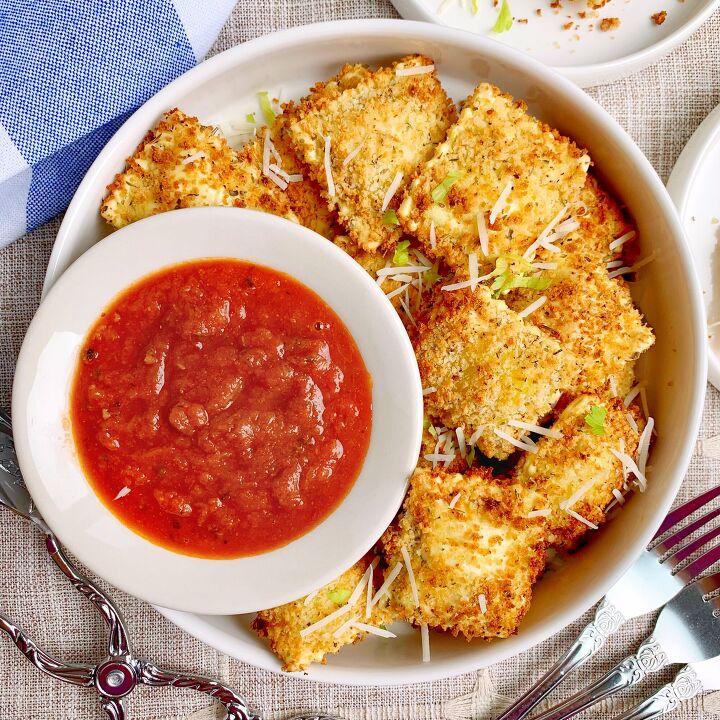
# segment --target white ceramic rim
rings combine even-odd
[[[549,66],[557,72],[583,88],[588,88],[616,81],[638,72],[666,55],[683,42],[709,18],[720,5],[720,0],[712,0],[690,20],[665,38],[654,43],[641,50],[607,62],[569,66]],[[418,20],[435,24],[450,28],[437,13],[433,13],[417,0],[391,0],[399,14],[412,20]],[[492,42],[500,42],[491,38],[486,38]]]
[[[706,117],[693,134],[683,149],[674,166],[667,183],[667,190],[676,207],[683,227],[687,225],[687,214],[689,201],[695,181],[709,149],[720,142],[720,104]],[[708,341],[708,380],[716,388],[720,390],[720,357],[712,348]],[[692,239],[688,239],[689,245],[692,249]]]
[[[15,447],[26,484],[42,516],[63,545],[92,571],[133,596],[189,612],[224,615],[252,612],[285,603],[327,584],[364,556],[375,544],[399,510],[420,450],[423,418],[422,387],[413,348],[397,312],[373,279],[345,251],[306,227],[265,212],[227,207],[199,207],[164,213],[143,219],[111,234],[81,255],[53,286],[32,321],[19,354],[13,390],[13,422]],[[357,479],[336,509],[307,533],[274,550],[239,558],[211,559],[185,555],[156,544],[130,529],[95,494],[79,461],[67,427],[69,388],[87,332],[117,295],[151,273],[182,263],[213,258],[232,258],[275,269],[293,277],[324,299],[351,332],[372,379],[373,418],[369,448]]]
[[[141,138],[155,119],[191,89],[241,63],[260,61],[265,53],[291,46],[322,42],[331,38],[352,38],[360,33],[393,40],[399,38],[446,41],[450,38],[458,47],[481,51],[497,61],[517,68],[529,76],[553,82],[556,92],[570,98],[597,122],[602,122],[607,132],[621,148],[628,162],[643,168],[648,187],[665,211],[670,228],[678,239],[685,236],[674,207],[659,177],[645,156],[615,120],[575,84],[550,68],[512,48],[469,32],[430,23],[394,20],[352,20],[316,24],[282,31],[255,39],[230,49],[206,61],[177,79],[148,101],[130,117],[109,142],[90,168],[72,200],[59,231],[46,275],[45,292],[51,286],[66,262],[69,251],[64,247],[69,243],[87,196],[98,183],[105,157],[122,136],[128,133]],[[691,371],[698,380],[688,419],[687,438],[677,463],[678,471],[673,483],[669,483],[666,499],[649,520],[644,534],[629,547],[624,562],[618,564],[603,586],[579,595],[570,603],[563,615],[535,630],[496,644],[496,653],[480,662],[470,663],[464,658],[440,665],[429,663],[390,672],[373,672],[363,669],[363,681],[359,681],[352,671],[336,671],[332,681],[352,685],[367,684],[388,685],[429,681],[460,674],[504,660],[537,645],[561,630],[593,606],[620,577],[645,547],[669,509],[680,487],[694,450],[694,442],[701,420],[706,380],[706,346],[703,339],[705,321],[700,289],[687,242],[678,242],[677,247],[683,272],[689,283],[696,342],[691,350],[695,361]],[[273,672],[278,672],[277,664],[270,664],[263,653],[252,650],[240,657],[234,650],[227,634],[213,631],[197,631],[195,617],[158,609],[176,624],[199,639],[232,656]],[[311,674],[308,679],[323,682]]]

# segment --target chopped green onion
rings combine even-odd
[[[397,243],[395,251],[392,260],[393,265],[398,266],[404,266],[408,264],[410,259],[409,256],[409,249],[410,241],[406,240]]]
[[[262,91],[258,93],[261,109],[265,118],[266,122],[269,126],[273,124],[276,116],[274,111],[267,91]]]
[[[513,22],[513,18],[508,1],[507,0],[503,0],[500,11],[498,14],[495,24],[492,29],[492,33],[500,33],[508,31],[511,29]]]
[[[256,122],[255,117],[255,113],[248,113],[246,116],[246,120],[248,123],[252,123],[254,124]]]
[[[449,173],[448,173],[441,183],[433,189],[431,195],[433,202],[438,203],[444,201],[451,187],[459,178],[459,173],[454,171]]]
[[[602,406],[592,405],[589,413],[584,418],[586,424],[589,426],[590,430],[593,435],[605,435],[605,429],[604,424],[607,412],[607,410]]]
[[[431,427],[431,423],[428,417],[424,415],[423,420],[423,430],[427,430]]]
[[[430,434],[433,438],[437,440],[438,434],[436,429],[432,423],[430,423],[428,430]]]
[[[428,287],[432,287],[441,277],[438,271],[439,267],[438,263],[435,263],[432,267],[421,275],[421,278],[424,285]]]
[[[332,602],[338,605],[344,604],[349,598],[351,594],[350,590],[346,588],[339,588],[339,589],[331,591],[327,594]]]
[[[473,14],[477,14],[479,11],[479,1],[477,0],[472,0],[472,8]]]
[[[391,208],[384,213],[383,219],[383,225],[399,225],[399,221],[395,210]]]
[[[476,448],[473,444],[468,452],[466,456],[468,467],[472,467],[472,466],[474,462],[476,452]]]
[[[531,264],[522,257],[508,253],[497,258],[495,269],[491,276],[495,278],[490,288],[497,298],[515,288],[523,288],[537,290],[545,290],[551,285],[551,279],[538,276],[528,276],[524,274],[533,269]]]

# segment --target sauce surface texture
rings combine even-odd
[[[226,558],[257,554],[279,547],[308,532],[334,510],[350,490],[359,473],[368,448],[372,424],[371,380],[354,340],[340,319],[313,291],[288,276],[264,267],[233,260],[207,260],[178,265],[143,279],[116,298],[88,334],[79,359],[71,399],[72,428],[81,463],[97,495],[124,524],[151,541],[181,553],[203,557]]]

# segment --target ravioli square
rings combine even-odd
[[[175,109],[168,112],[153,130],[149,132],[126,163],[126,167],[108,187],[108,194],[101,204],[101,216],[117,229],[137,220],[174,209],[204,206],[245,207],[264,211],[297,221],[285,192],[262,173],[262,138],[258,137],[237,152],[211,127],[201,125],[198,119]]]
[[[610,278],[604,265],[583,264],[576,268],[559,260],[557,269],[543,272],[549,277],[550,285],[540,292],[526,289],[514,289],[505,296],[508,306],[519,313],[542,295],[547,299],[542,305],[527,316],[528,321],[556,338],[566,350],[571,351],[578,360],[581,370],[574,392],[592,392],[609,382],[617,387],[619,393],[624,394],[630,389],[625,385],[632,380],[627,368],[633,366],[636,359],[654,343],[653,331],[646,325],[640,312],[635,306],[626,283],[621,279]]]
[[[295,672],[305,670],[313,663],[325,664],[327,655],[337,653],[343,646],[361,641],[368,633],[365,629],[356,626],[353,621],[375,626],[391,622],[392,618],[388,611],[388,598],[381,599],[374,605],[370,618],[365,617],[367,594],[368,570],[373,558],[366,556],[333,581],[317,591],[305,597],[275,608],[259,611],[253,623],[253,628],[260,637],[267,638],[271,649],[283,663],[282,670],[286,672]],[[382,574],[376,569],[372,574],[375,580]],[[350,605],[345,613],[337,614],[345,605]],[[322,624],[323,619],[336,614],[329,622]],[[362,592],[356,592],[362,585]],[[315,623],[321,623],[314,629]]]
[[[489,289],[481,284],[475,291],[435,292],[433,305],[420,320],[415,346],[423,387],[429,391],[425,398],[428,415],[440,419],[447,428],[463,427],[466,439],[478,434],[476,447],[487,456],[500,459],[508,457],[516,448],[510,437],[517,441],[527,433],[520,427],[508,425],[509,421],[536,424],[551,411],[563,391],[571,387],[579,371],[576,357],[556,340],[522,318],[501,300],[493,298]]]
[[[541,494],[550,513],[547,518],[548,540],[551,546],[567,551],[575,549],[582,538],[595,526],[600,526],[606,519],[606,509],[625,485],[621,462],[613,451],[623,452],[634,458],[637,452],[640,434],[645,424],[636,405],[626,408],[621,400],[604,395],[586,394],[574,398],[561,412],[551,428],[557,437],[542,437],[537,441],[537,453],[523,455],[513,474],[514,481]],[[604,420],[593,429],[586,418],[591,419],[594,407]],[[628,419],[628,415],[632,418],[635,428]]]
[[[418,468],[412,476],[409,491],[397,522],[388,529],[381,540],[385,561],[390,568],[399,563],[406,565],[408,555],[417,589],[417,601],[408,571],[401,572],[390,589],[390,608],[401,618],[413,623],[447,631],[468,638],[504,638],[515,634],[530,605],[532,586],[545,568],[545,519],[527,516],[545,501],[535,490],[493,478],[488,468],[472,469],[464,475],[437,469]]]
[[[398,211],[398,216],[404,229],[424,244],[424,252],[434,259],[443,259],[457,272],[467,268],[469,252],[484,257],[480,226],[487,232],[487,257],[490,261],[501,255],[511,254],[522,255],[564,207],[578,201],[590,162],[588,155],[569,139],[527,113],[526,106],[488,83],[481,83],[464,103],[457,122],[449,129],[446,139],[434,149],[433,155],[421,168],[410,184]]]
[[[434,71],[409,74],[415,68],[432,67],[432,60],[419,55],[413,55],[370,73],[353,88],[345,90],[335,97],[325,97],[297,108],[297,119],[288,129],[288,135],[298,155],[321,187],[329,205],[337,209],[340,221],[352,241],[360,250],[373,251],[381,246],[392,247],[402,235],[399,226],[387,210],[396,211],[406,183],[419,165],[430,157],[436,145],[444,139],[448,128],[456,118],[455,106],[444,91]]]

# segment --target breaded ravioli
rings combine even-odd
[[[339,651],[343,646],[358,642],[364,638],[367,632],[348,623],[353,618],[367,624],[378,624],[390,622],[386,601],[377,603],[370,618],[365,618],[366,598],[366,585],[348,612],[302,637],[301,631],[335,612],[349,602],[371,563],[371,557],[365,557],[337,578],[312,595],[272,609],[260,611],[253,623],[253,628],[260,636],[268,639],[271,649],[282,662],[282,671],[293,672],[305,670],[313,663],[326,663],[325,656]],[[372,574],[376,577],[381,574],[377,570]],[[342,627],[342,632],[336,634]]]
[[[399,209],[398,216],[405,230],[419,239],[429,257],[445,260],[454,270],[463,271],[467,266],[468,253],[477,252],[479,259],[484,257],[479,236],[478,221],[487,228],[489,259],[508,253],[521,255],[564,207],[578,200],[590,161],[586,153],[567,138],[526,113],[525,106],[490,84],[482,83],[464,103],[458,121],[449,130],[445,141],[436,147],[432,158],[422,166],[408,189]],[[491,217],[495,208],[498,216]],[[434,230],[435,242],[430,239]]]
[[[396,189],[387,207],[394,212],[397,208],[406,182],[419,165],[430,157],[436,144],[444,139],[447,129],[456,117],[455,107],[444,91],[434,72],[410,75],[396,74],[404,69],[432,64],[431,60],[420,55],[408,57],[369,74],[353,88],[345,90],[335,97],[320,97],[314,102],[297,107],[297,120],[288,129],[288,134],[297,152],[323,190],[330,206],[337,208],[340,222],[357,248],[372,251],[381,246],[390,247],[400,238],[400,228],[382,206],[386,195],[395,185]]]
[[[221,206],[244,207],[261,210],[297,221],[284,192],[262,173],[262,139],[258,137],[237,152],[211,127],[201,125],[197,119],[175,109],[168,112],[154,129],[149,132],[133,155],[127,160],[126,169],[115,177],[101,206],[101,216],[116,228],[155,214],[179,208],[203,206]]]
[[[561,438],[543,437],[538,440],[536,453],[523,455],[513,474],[515,482],[537,491],[547,499],[544,505],[553,511],[548,518],[548,542],[557,549],[572,550],[591,528],[568,512],[564,504],[579,494],[569,509],[597,527],[606,520],[606,508],[614,498],[613,489],[619,491],[624,485],[622,464],[611,450],[622,451],[634,458],[638,446],[639,436],[626,417],[630,412],[641,432],[645,424],[636,405],[626,408],[620,399],[603,395],[587,394],[576,397],[564,408],[551,428],[561,434]],[[603,432],[593,433],[593,416],[601,416],[605,412],[600,428],[595,421],[594,426]]]
[[[522,429],[508,425],[511,420],[535,424],[552,410],[562,391],[572,386],[578,371],[577,359],[556,340],[524,320],[501,300],[493,298],[487,287],[479,285],[474,293],[469,290],[451,292],[435,291],[432,307],[420,319],[415,346],[423,387],[436,389],[425,397],[428,413],[450,428],[464,427],[465,437],[471,437],[477,430],[482,431],[476,445],[488,457],[504,459],[516,449],[497,432],[519,439],[526,432]]]
[[[309,95],[296,102],[290,102],[283,105],[283,113],[277,116],[271,128],[272,140],[282,160],[282,168],[288,175],[302,175],[302,181],[290,183],[286,190],[288,200],[300,223],[331,240],[343,232],[337,221],[337,212],[330,208],[322,195],[320,186],[313,178],[307,168],[297,156],[287,135],[287,128],[297,120],[301,108],[304,113],[319,103],[338,96],[343,90],[350,89],[370,73],[363,65],[345,65],[335,77],[324,83],[320,83],[311,89]]]
[[[558,269],[543,272],[550,278],[550,286],[541,291],[516,289],[504,296],[508,306],[519,312],[541,296],[546,298],[544,304],[527,316],[527,321],[556,337],[564,348],[571,351],[579,360],[582,370],[577,382],[575,392],[591,391],[604,385],[613,376],[619,388],[621,379],[627,377],[626,368],[654,343],[652,330],[644,323],[642,315],[634,305],[626,283],[620,279],[610,279],[604,265],[585,264],[575,268],[560,261]],[[623,387],[619,390],[627,392],[627,388]]]
[[[530,605],[532,586],[543,570],[545,559],[545,518],[529,518],[528,514],[545,500],[530,488],[493,478],[487,468],[471,470],[464,475],[420,467],[412,476],[409,491],[397,523],[387,530],[381,541],[388,568],[405,562],[403,548],[408,554],[417,587],[418,606],[415,600],[409,574],[403,570],[390,589],[391,607],[401,619],[464,635],[467,639],[505,637],[515,634]]]

